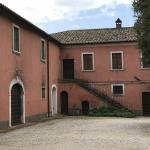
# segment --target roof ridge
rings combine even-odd
[[[78,32],[83,31],[88,31],[101,30],[116,30],[114,29],[118,30],[127,29],[132,29],[135,27],[122,27],[121,29],[111,28],[97,28],[91,29],[93,28],[89,29],[82,29],[68,30],[54,33],[51,33],[50,35],[63,33],[70,32],[76,32],[80,31]]]

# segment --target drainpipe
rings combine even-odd
[[[49,86],[50,82],[49,75],[49,41],[50,43],[49,38],[48,36],[47,45],[47,92],[48,104],[47,108],[48,110],[48,117],[50,117],[50,95]]]

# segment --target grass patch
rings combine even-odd
[[[98,117],[102,116],[105,117],[121,117],[128,118],[132,118],[136,116],[134,113],[127,110],[123,108],[121,108],[123,109],[112,106],[106,106],[108,107],[103,107],[95,109],[94,108],[91,112],[90,110],[89,116]]]

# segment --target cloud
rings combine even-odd
[[[36,24],[50,21],[65,20],[72,20],[72,18],[76,18],[83,12],[89,11],[91,10],[98,9],[98,8],[102,11],[100,11],[104,16],[104,14],[108,15],[113,16],[115,15],[113,9],[119,5],[123,4],[124,5],[130,5],[132,2],[132,0],[41,0],[0,0],[1,4],[2,3],[22,16],[27,19]],[[110,10],[111,8],[111,12]]]

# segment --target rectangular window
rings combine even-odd
[[[122,70],[123,68],[123,52],[111,52],[111,69],[114,70]]]
[[[82,70],[87,71],[93,71],[94,69],[94,53],[82,53]]]
[[[113,95],[124,95],[124,84],[116,84],[112,85],[112,91]]]
[[[19,53],[20,53],[20,34],[19,27],[14,25],[13,28],[13,51]]]
[[[149,69],[150,67],[150,63],[147,63],[146,60],[143,60],[143,54],[141,52],[141,68],[146,69],[146,68]]]
[[[46,51],[45,40],[41,40],[41,60],[44,61],[46,60]]]
[[[41,91],[41,96],[44,100],[46,97],[46,90],[45,86],[42,86]]]

